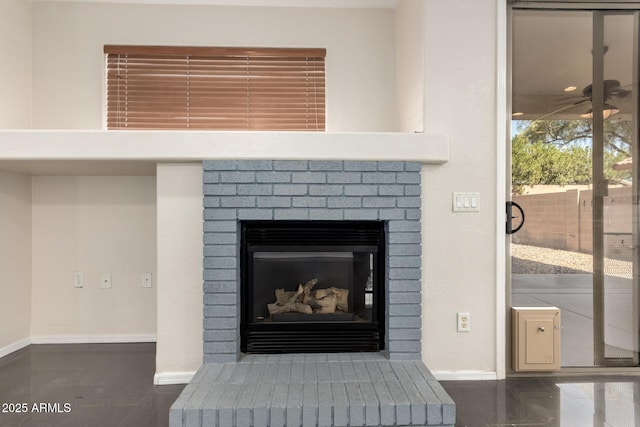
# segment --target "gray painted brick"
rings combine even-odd
[[[221,341],[229,342],[233,341],[237,339],[237,331],[231,329],[226,330],[213,330],[215,331],[210,330],[204,331],[203,335],[206,342]]]
[[[344,161],[344,171],[377,171],[377,163],[373,161]]]
[[[230,426],[234,425],[234,413],[233,409],[237,400],[237,396],[242,388],[242,386],[235,384],[230,384],[225,387],[224,393],[220,401],[220,407],[218,411],[219,421],[220,426]]]
[[[204,220],[236,220],[236,209],[226,209],[204,208]]]
[[[235,318],[238,313],[238,307],[235,305],[212,305],[210,306],[205,306],[203,311],[205,317],[231,317]]]
[[[405,162],[405,171],[410,172],[420,172],[422,169],[422,164],[418,162]]]
[[[309,196],[339,196],[343,194],[343,185],[321,185],[313,184],[309,186]]]
[[[398,207],[407,208],[419,208],[421,205],[421,199],[420,197],[416,197],[410,196],[412,197],[407,197],[399,198],[398,201]]]
[[[231,160],[204,160],[203,163],[203,168],[208,171],[215,170],[221,171],[230,170],[237,170],[237,161]]]
[[[420,209],[406,209],[405,215],[407,220],[420,220],[421,218],[421,214]]]
[[[305,383],[302,390],[303,398],[302,423],[302,427],[316,427],[317,423],[318,396],[317,385],[314,383]]]
[[[304,208],[290,208],[288,209],[274,209],[273,215],[275,220],[309,220],[309,210]]]
[[[363,200],[363,208],[392,208],[396,206],[396,197],[365,197]]]
[[[208,183],[218,183],[219,181],[220,175],[219,177],[219,172],[208,171],[203,173],[203,182],[207,184]]]
[[[236,427],[253,427],[253,412],[252,408],[253,400],[257,390],[256,386],[253,384],[246,384],[243,388],[237,401],[236,408]]]
[[[388,310],[390,316],[421,316],[421,309],[420,304],[391,304]]]
[[[236,195],[236,184],[205,184],[203,188],[203,192],[205,196],[214,195]]]
[[[380,403],[380,424],[386,426],[397,425],[396,420],[395,408],[395,404],[386,386],[383,382],[374,382],[373,386],[376,392],[376,394]]]
[[[323,382],[325,383],[318,383],[318,427],[327,427],[332,426],[332,414],[333,416],[332,407],[333,403],[332,396],[331,387],[329,383]]]
[[[349,401],[349,426],[365,426],[365,407],[364,400],[361,394],[358,384],[354,382],[347,382],[345,385],[347,394]]]
[[[368,382],[358,383],[362,395],[365,406],[365,422],[367,426],[376,426],[380,424],[379,401],[376,393],[374,388],[372,384]]]
[[[256,172],[256,182],[261,183],[291,183],[291,172]]]
[[[219,208],[220,206],[220,197],[208,196],[204,198],[203,203],[203,207],[208,208]]]
[[[421,331],[418,329],[390,329],[389,335],[389,339],[392,341],[406,340],[404,341],[413,340],[421,340]]]
[[[323,172],[292,172],[292,183],[323,183],[327,182],[327,174]]]
[[[421,232],[421,225],[419,221],[411,221],[405,220],[403,221],[390,221],[389,223],[388,230],[391,232]]]
[[[308,161],[304,160],[275,160],[274,163],[274,170],[290,171],[303,170],[308,170]]]
[[[271,184],[239,184],[237,187],[237,194],[243,196],[250,196],[248,195],[260,196],[271,195],[273,191]]]
[[[226,208],[248,208],[256,206],[256,196],[224,196],[220,198],[221,202],[221,207]]]
[[[380,185],[378,188],[378,192],[380,196],[401,196],[405,195],[405,189],[403,185],[399,185],[395,184],[396,185]]]
[[[237,243],[237,233],[212,232],[204,233],[204,244],[215,244],[224,245],[233,244]]]
[[[392,172],[366,172],[362,174],[362,183],[388,184],[392,184],[396,183],[396,173]]]
[[[348,427],[349,420],[348,407],[347,405],[348,399],[344,383],[331,383],[331,387],[333,399],[333,412],[334,416],[333,422],[336,427],[341,426]]]
[[[421,285],[420,280],[389,280],[389,292],[421,292]]]
[[[230,221],[205,221],[203,226],[204,228],[204,232],[236,232],[238,228],[238,223],[235,221],[228,220]]]
[[[396,179],[397,179],[396,183],[407,184],[419,184],[421,181],[421,176],[419,173],[401,172],[402,173],[397,173]]]
[[[237,169],[240,170],[256,171],[263,170],[273,170],[273,160],[241,160],[243,161],[238,161],[237,165]]]
[[[382,162],[378,162],[377,166],[379,171],[403,171],[404,169],[404,162],[396,161],[380,161]]]
[[[405,210],[396,208],[394,209],[379,209],[379,214],[380,220],[401,220],[405,219]]]
[[[316,171],[339,171],[343,170],[344,166],[342,161],[309,161],[309,170]]]
[[[300,426],[302,421],[302,384],[298,383],[290,383],[289,386],[287,402],[286,413],[286,426]]]
[[[235,341],[230,341],[226,342],[204,342],[204,353],[225,353],[230,354],[236,352],[236,345]]]
[[[292,197],[292,207],[319,208],[323,208],[327,206],[327,199],[323,197],[317,197],[304,196],[300,197]]]
[[[389,244],[388,247],[388,252],[389,256],[420,256],[422,252],[421,244]]]
[[[307,184],[274,184],[273,189],[273,195],[283,195],[290,196],[307,195]]]
[[[260,208],[275,208],[273,207],[287,208],[292,206],[292,198],[288,196],[273,196],[269,197],[257,197],[257,206]]]
[[[389,267],[408,268],[421,268],[421,256],[389,256]]]
[[[421,292],[389,292],[388,300],[390,304],[420,304],[421,296]]]
[[[334,197],[327,197],[327,204],[328,208],[362,208],[362,199],[359,197],[353,197],[338,196]]]
[[[395,233],[391,233],[388,240],[390,244],[417,244],[421,243],[421,235],[418,233],[405,233],[397,232]]]
[[[378,192],[378,186],[369,184],[365,185],[362,185],[348,185],[344,187],[344,194],[348,196],[377,196]]]
[[[420,269],[416,268],[389,268],[389,279],[394,280],[394,279],[405,280],[419,280],[421,277]]]
[[[344,214],[342,209],[309,209],[309,220],[344,220]]]
[[[395,381],[388,381],[387,384],[390,393],[395,403],[396,415],[396,421],[397,425],[411,425],[411,410],[410,403],[399,382]]]
[[[358,184],[362,182],[362,178],[361,173],[357,172],[329,172],[327,175],[327,182],[331,184]]]
[[[205,318],[203,321],[203,325],[205,330],[210,331],[220,330],[231,329],[235,330],[239,325],[237,319],[229,318],[216,318],[210,317],[212,318]]]
[[[238,299],[236,293],[208,293],[203,296],[204,304],[207,305],[235,305],[238,303]]]
[[[409,196],[420,196],[421,194],[421,186],[419,185],[405,185],[404,188],[404,195]]]
[[[204,284],[204,292],[207,293],[234,293],[234,294],[238,292],[238,284],[233,281],[209,281]]]
[[[237,268],[237,261],[236,257],[208,257],[204,259],[204,268],[211,269],[220,269],[218,268],[226,269],[230,269]]]
[[[203,363],[231,363],[236,361],[237,359],[235,352],[231,353],[226,353],[209,354],[205,353],[203,359]]]
[[[207,281],[216,281],[214,280],[224,281],[233,280],[237,278],[237,270],[233,269],[204,269],[203,279]]]
[[[254,427],[268,427],[269,417],[268,408],[272,392],[272,385],[267,383],[261,383],[258,387],[254,403],[253,415],[254,419]]]
[[[421,345],[419,341],[413,340],[389,340],[389,351],[398,352],[398,353],[407,352],[419,352],[421,349]]]
[[[351,209],[344,209],[344,220],[378,220],[378,211],[375,209],[359,209],[355,210]]]
[[[220,172],[220,182],[225,183],[233,183],[237,184],[242,183],[252,183],[256,181],[256,173],[247,171],[238,171],[234,172]]]
[[[389,324],[390,329],[397,328],[416,328],[416,329],[421,327],[421,319],[418,317],[412,317],[408,316],[400,317],[396,316],[392,316],[388,318]]]
[[[239,209],[237,214],[238,220],[269,220],[273,219],[273,211],[270,209]]]

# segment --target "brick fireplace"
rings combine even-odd
[[[170,409],[170,425],[177,427],[222,426],[226,427],[413,426],[453,426],[455,422],[455,404],[421,361],[421,198],[421,164],[412,162],[319,161],[216,161],[204,161],[204,363]],[[263,310],[277,285],[261,279],[259,294],[269,288],[258,304],[248,310],[240,304],[247,301],[246,276],[248,258],[260,276],[279,277],[278,281],[304,282],[310,264],[341,265],[335,269],[352,271],[352,281],[337,273],[316,275],[319,290],[325,289],[324,281],[349,290],[351,310],[343,309],[333,318],[332,333],[351,333],[348,328],[335,328],[335,323],[348,325],[341,316],[353,316],[357,323],[368,319],[379,328],[376,332],[380,338],[372,349],[331,349],[335,342],[310,348],[298,342],[300,351],[252,352],[242,338],[248,322],[265,320],[274,313]],[[330,239],[335,225],[347,235],[359,227],[380,229],[382,236],[377,247],[347,238]],[[265,247],[273,228],[286,234],[285,241],[294,243],[285,249]],[[309,249],[305,245],[325,227],[328,231],[319,240],[322,248]],[[382,293],[365,296],[370,290],[368,276],[375,277],[374,287]],[[246,239],[247,229],[254,225],[258,240]],[[368,315],[377,302],[385,305],[377,311],[383,318]],[[308,234],[296,243],[299,233],[291,233],[302,225]],[[349,285],[363,281],[367,284],[363,291]],[[327,313],[314,313],[297,316],[306,323],[305,315],[323,316]],[[277,330],[285,321],[273,318]]]
[[[411,162],[247,160],[238,161],[214,160],[203,162],[204,202],[204,362],[235,362],[241,356],[240,225],[243,221],[379,221],[384,223],[386,232],[384,293],[385,309],[383,346],[390,359],[420,359],[421,343],[420,267],[421,263],[420,204],[420,164]]]

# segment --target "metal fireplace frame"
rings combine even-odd
[[[241,305],[240,320],[241,351],[245,353],[376,352],[385,349],[385,247],[385,221],[278,221],[241,221],[240,226]],[[255,322],[251,315],[253,300],[251,279],[253,274],[253,252],[281,252],[374,252],[374,297],[371,322],[336,321],[326,322]]]

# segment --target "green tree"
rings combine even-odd
[[[591,120],[541,120],[530,122],[522,122],[519,127],[519,131],[512,141],[512,170],[513,188],[516,193],[521,193],[524,186],[550,184],[560,185],[577,184],[589,184],[592,180]],[[619,183],[630,179],[630,171],[618,171],[613,168],[614,164],[630,156],[631,122],[607,120],[604,127],[604,152],[605,178],[612,183]]]

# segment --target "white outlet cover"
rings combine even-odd
[[[152,286],[152,273],[142,273],[142,287],[145,288],[151,288]]]
[[[101,288],[106,289],[112,288],[112,277],[111,273],[102,273],[101,276]]]

